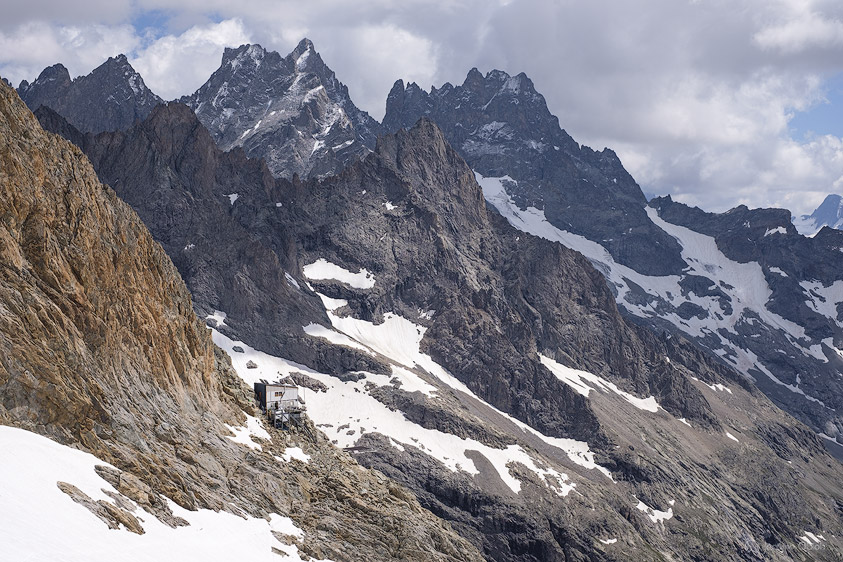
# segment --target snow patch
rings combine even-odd
[[[383,204],[385,208],[389,211],[393,210],[397,207],[394,204],[389,201],[388,201]]]
[[[299,290],[301,290],[301,288],[298,282],[287,272],[285,272],[285,277],[288,283],[292,286]]]
[[[649,506],[642,501],[638,499],[637,509],[645,513],[653,523],[661,523],[672,518],[673,516],[673,511],[672,506],[666,511],[660,511]],[[671,506],[675,502],[671,499]]]
[[[607,392],[613,392],[637,408],[654,413],[658,411],[659,407],[654,396],[643,399],[621,390],[613,383],[588,372],[567,367],[539,353],[540,361],[560,380],[570,386],[583,396],[588,397],[591,390],[598,389]]]
[[[345,335],[341,333],[318,324],[312,323],[302,328],[304,332],[311,336],[325,339],[336,345],[340,345],[360,350],[372,355],[375,355],[371,350]]]
[[[811,532],[807,531],[803,531],[804,535],[798,538],[804,541],[807,545],[812,546],[820,544],[820,542],[827,540],[821,535],[817,535]]]
[[[303,271],[304,275],[309,279],[314,280],[336,280],[358,289],[369,289],[375,286],[375,277],[364,268],[357,273],[353,273],[345,269],[322,258],[311,264],[304,266]]]
[[[224,195],[229,198],[230,204],[230,205],[234,205],[234,204],[238,199],[240,194],[236,193],[231,193],[231,194]]]
[[[725,433],[726,437],[736,442],[740,442],[739,441],[734,435],[727,431]]]
[[[225,319],[227,318],[227,314],[225,312],[214,310],[213,314],[207,315],[205,319],[214,321],[214,327],[218,328],[227,326],[225,323]]]
[[[713,238],[667,222],[660,218],[656,209],[646,208],[648,216],[654,224],[676,239],[682,248],[682,258],[690,265],[686,273],[709,278],[731,300],[727,305],[714,295],[702,297],[692,292],[683,291],[679,276],[649,276],[617,263],[603,246],[586,238],[557,228],[548,222],[543,211],[532,207],[520,209],[507,192],[507,186],[517,183],[510,176],[486,177],[474,172],[487,200],[517,229],[564,245],[585,255],[604,276],[615,293],[618,304],[634,315],[646,319],[658,317],[671,323],[690,336],[710,340],[715,334],[721,347],[713,349],[749,377],[754,370],[770,373],[753,352],[741,348],[723,334],[738,335],[737,324],[757,321],[756,317],[771,330],[782,333],[794,348],[805,356],[827,362],[820,345],[811,345],[803,327],[770,311],[767,306],[772,291],[768,285],[762,268],[757,262],[741,263],[732,261],[720,252]],[[696,316],[686,319],[666,310],[676,309],[686,301],[703,308],[707,317]],[[644,291],[645,295],[632,295],[632,283]],[[837,297],[836,287],[826,302],[841,302]],[[830,313],[831,304],[823,312]]]
[[[299,460],[304,463],[308,463],[311,457],[305,453],[303,451],[300,447],[288,447],[282,455],[282,457],[285,462],[289,462],[293,459]]]
[[[775,234],[786,234],[787,232],[786,228],[782,226],[781,226],[771,229],[767,229],[764,235],[765,237],[768,236]]]
[[[270,441],[271,436],[264,428],[260,420],[252,416],[246,415],[247,421],[245,427],[235,427],[225,424],[229,430],[234,433],[234,436],[226,436],[236,443],[240,443],[258,451],[262,451],[262,447],[251,439],[252,436]]]

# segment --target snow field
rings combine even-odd
[[[327,393],[309,393],[307,399],[308,415],[340,448],[352,447],[364,433],[377,432],[389,438],[392,445],[400,449],[412,445],[440,462],[451,471],[463,471],[471,475],[480,474],[468,452],[477,451],[488,459],[505,485],[514,493],[519,493],[522,483],[511,474],[508,465],[515,462],[523,465],[560,496],[566,496],[575,485],[566,474],[555,470],[536,460],[519,445],[511,445],[505,449],[496,449],[472,439],[466,439],[444,432],[424,428],[410,421],[400,411],[393,411],[368,394],[365,383],[388,384],[391,377],[366,373],[365,379],[344,382],[335,377],[314,371],[304,366],[257,351],[241,342],[236,342],[213,330],[213,341],[231,355],[233,366],[247,383],[252,384],[263,378],[284,376],[296,372],[301,372],[325,384],[328,389]],[[564,449],[577,463],[590,468],[598,468],[586,444],[566,439],[546,438],[553,445]],[[405,390],[412,391],[416,389],[433,393],[436,389],[406,368],[393,365],[393,376],[398,376]],[[399,339],[409,337],[412,342],[421,340],[420,327],[405,326],[396,332]],[[405,359],[419,355],[417,348],[414,354],[411,349],[403,349],[397,354]],[[395,350],[394,341],[382,343],[384,348]],[[246,369],[246,363],[251,360],[259,366],[255,369]],[[234,345],[244,348],[244,353],[233,352]],[[363,338],[370,344],[372,333]],[[608,473],[604,467],[601,472]]]
[[[56,482],[65,482],[76,487],[94,500],[114,501],[104,492],[118,493],[111,485],[96,474],[94,467],[98,465],[111,466],[88,453],[59,444],[37,434],[7,426],[0,426],[0,448],[3,452],[3,461],[0,465],[0,533],[2,540],[0,558],[23,562],[41,560],[59,560],[63,562],[112,562],[118,554],[123,559],[141,562],[159,562],[163,560],[202,560],[206,562],[226,562],[230,560],[278,561],[272,547],[287,552],[287,562],[298,562],[302,560],[295,545],[285,545],[273,538],[272,531],[301,538],[305,535],[289,518],[273,514],[269,520],[241,517],[230,513],[207,510],[189,511],[168,500],[169,506],[175,515],[188,521],[190,526],[171,528],[139,507],[134,512],[146,532],[141,536],[123,529],[110,530],[106,524],[59,489]]]

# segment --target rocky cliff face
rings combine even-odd
[[[721,266],[743,269],[742,282],[753,285],[753,295],[722,284],[730,281],[699,271],[700,279],[688,284],[689,298],[711,296],[720,288],[710,308],[704,301],[696,312],[696,320],[712,319],[721,322],[718,336],[700,335],[704,345],[717,350],[730,362],[743,369],[777,404],[817,430],[838,456],[841,452],[837,438],[843,428],[843,421],[838,414],[843,396],[839,374],[843,368],[839,350],[843,345],[843,323],[838,308],[843,300],[840,249],[843,245],[840,234],[829,228],[812,238],[799,235],[790,221],[790,213],[783,209],[748,209],[742,206],[721,214],[708,213],[677,203],[667,197],[652,200],[650,204],[668,225],[676,225],[704,235],[722,255]],[[689,257],[695,251],[688,246]]]
[[[488,207],[474,174],[430,120],[380,140],[374,153],[333,177],[306,182],[277,180],[239,151],[223,155],[209,146],[199,125],[182,106],[171,104],[124,134],[87,135],[82,142],[103,177],[131,197],[195,289],[197,307],[204,315],[215,309],[215,340],[228,351],[239,374],[248,381],[288,375],[309,389],[308,408],[315,423],[337,446],[354,446],[358,459],[407,485],[426,508],[443,518],[493,560],[635,559],[644,554],[697,560],[801,558],[804,532],[824,535],[811,555],[833,560],[840,531],[840,466],[826,455],[815,436],[776,408],[732,370],[711,360],[679,338],[660,338],[623,320],[603,278],[582,256],[557,243],[519,231]],[[277,256],[272,275],[282,283],[277,302],[287,307],[281,315],[268,304],[250,255]],[[233,284],[250,289],[201,291],[203,283],[222,288],[230,257],[235,259]],[[151,211],[184,200],[182,221]],[[203,248],[199,258],[179,257],[191,243]]]
[[[604,274],[620,308],[636,322],[655,329],[689,337],[752,380],[779,405],[818,432],[835,454],[841,455],[836,438],[843,428],[839,416],[840,331],[843,326],[836,311],[843,298],[837,285],[841,261],[833,233],[810,240],[797,235],[786,210],[750,210],[742,206],[720,216],[688,208],[663,198],[647,204],[638,187],[611,150],[596,152],[580,146],[564,132],[526,76],[493,71],[484,76],[473,69],[461,86],[444,85],[427,93],[414,84],[396,83],[388,98],[384,127],[387,131],[410,126],[419,117],[428,116],[442,126],[445,135],[476,172],[487,199],[515,228],[578,249]]]
[[[173,528],[172,547],[193,535],[177,530],[192,523],[201,528],[219,509],[265,526],[265,541],[254,534],[234,539],[267,543],[266,551],[346,561],[361,555],[375,559],[478,560],[476,551],[425,510],[405,490],[356,464],[317,435],[314,440],[261,428],[241,381],[233,374],[228,357],[213,345],[207,328],[193,314],[191,298],[175,267],[130,207],[99,182],[85,155],[66,141],[45,132],[12,89],[0,83],[0,383],[0,423],[26,429],[94,454],[104,465],[83,479],[97,478],[107,495],[95,502],[81,488],[83,481],[51,482],[67,495],[56,502],[79,502],[91,512],[90,519],[75,512],[90,527],[105,524],[121,533]],[[31,527],[3,541],[12,552],[39,557],[53,556],[55,545]],[[31,511],[21,508],[48,490],[5,490],[0,503],[23,518]],[[281,456],[293,445],[305,448],[308,462],[285,460]],[[62,506],[40,505],[38,528]],[[285,536],[262,519],[289,521]],[[144,550],[143,539],[131,548]],[[11,434],[2,432],[4,445]]]
[[[33,112],[43,105],[49,107],[63,116],[70,123],[82,132],[95,132],[123,130],[147,116],[153,108],[163,100],[148,89],[142,78],[129,63],[123,54],[111,58],[88,74],[72,80],[66,68],[60,64],[46,68],[32,84],[22,81],[17,92]]]
[[[598,152],[577,143],[560,127],[558,119],[549,112],[543,97],[524,73],[514,76],[495,70],[484,76],[476,69],[471,69],[462,85],[454,86],[447,83],[440,88],[425,92],[414,83],[406,85],[400,80],[395,83],[387,99],[383,128],[388,132],[410,127],[421,117],[429,117],[441,127],[449,141],[475,171],[486,177],[508,177],[519,187],[511,193],[520,207],[543,210],[548,221],[556,227],[594,240],[605,247],[616,261],[648,274],[661,275],[679,273],[684,267],[676,242],[651,224],[643,210],[646,200],[639,187],[623,167],[615,153],[608,149]]]
[[[325,64],[309,40],[305,39],[285,58],[256,44],[225,50],[220,68],[193,94],[180,100],[192,108],[223,151],[241,146],[248,156],[264,158],[271,172],[279,177],[291,178],[294,173],[302,177],[326,175],[337,171],[350,162],[363,156],[373,148],[380,127],[377,122],[353,104],[346,88]]]

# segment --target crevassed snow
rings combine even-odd
[[[666,511],[660,511],[649,506],[642,501],[638,499],[637,509],[645,513],[653,523],[659,523],[671,519],[673,516],[673,511],[672,506]],[[671,506],[674,504],[674,500],[671,500]]]
[[[225,321],[227,317],[226,313],[221,311],[215,310],[213,314],[206,315],[206,320],[213,320],[216,327],[222,327],[226,326]]]
[[[659,406],[654,396],[643,399],[621,390],[613,383],[591,373],[567,367],[539,353],[540,361],[558,378],[573,388],[582,395],[588,397],[591,390],[596,389],[615,393],[637,408],[654,413],[658,411]]]
[[[242,427],[234,427],[226,424],[226,427],[236,435],[227,437],[233,441],[245,445],[256,450],[261,451],[262,447],[250,438],[253,436],[271,441],[271,437],[262,425],[260,420],[252,416],[246,415],[247,421],[246,426]]]
[[[337,265],[327,261],[323,258],[320,258],[313,263],[303,267],[303,273],[308,279],[315,280],[326,280],[333,279],[347,284],[352,287],[360,289],[369,289],[375,286],[375,277],[364,268],[357,273],[353,273]]]
[[[6,426],[0,426],[0,448],[3,452],[3,461],[0,465],[0,527],[3,531],[2,559],[24,561],[45,560],[111,562],[120,554],[138,562],[159,562],[163,560],[202,560],[206,562],[222,562],[232,560],[278,561],[280,557],[271,550],[275,548],[289,554],[285,561],[298,562],[302,560],[295,545],[285,545],[275,539],[271,531],[302,538],[305,534],[288,518],[273,513],[270,519],[246,518],[222,511],[201,510],[189,511],[168,500],[168,504],[174,515],[189,521],[189,526],[171,528],[138,506],[134,514],[141,517],[145,534],[139,536],[124,529],[110,530],[101,520],[56,487],[59,481],[72,484],[94,500],[114,501],[104,492],[119,493],[96,473],[94,467],[98,465],[111,466],[92,455],[57,443],[34,433]]]

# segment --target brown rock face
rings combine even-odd
[[[133,401],[133,392],[156,393],[164,411],[189,413],[209,409],[220,415],[232,411],[219,401],[220,386],[216,378],[212,345],[202,324],[192,314],[190,296],[172,264],[131,209],[100,183],[84,155],[72,145],[44,132],[10,89],[2,90],[0,132],[5,142],[0,149],[1,238],[3,267],[0,294],[4,309],[0,325],[0,338],[6,351],[2,360],[2,403],[8,411],[25,410],[30,427],[42,427],[51,436],[84,441],[96,450],[96,442],[108,436],[112,425],[124,422],[116,411],[118,398],[124,411]]]
[[[128,205],[100,182],[82,151],[43,130],[12,89],[4,83],[0,85],[0,423],[18,426],[87,450],[120,469],[98,468],[97,473],[123,495],[113,495],[115,503],[90,501],[69,482],[55,484],[108,525],[143,534],[143,524],[124,509],[133,503],[172,527],[185,523],[173,516],[165,497],[189,509],[208,508],[259,517],[274,513],[290,516],[306,533],[300,550],[312,556],[347,559],[477,560],[480,554],[446,525],[421,508],[412,495],[380,475],[362,468],[320,436],[308,441],[273,430],[259,451],[229,441],[225,424],[242,425],[243,409],[253,409],[226,356],[212,344],[209,333],[192,311],[191,296],[173,264]],[[287,446],[302,446],[311,457],[310,463],[284,463],[277,460]],[[324,529],[344,529],[341,535]]]

